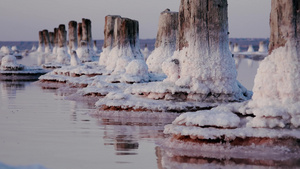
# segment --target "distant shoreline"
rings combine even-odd
[[[261,41],[266,41],[268,44],[269,40],[268,38],[230,38],[229,40],[234,43],[238,43],[239,44],[242,51],[247,49],[250,44],[252,44],[255,50],[256,49],[257,51],[260,40]],[[20,50],[30,50],[34,44],[37,48],[38,46],[38,41],[0,41],[0,47],[5,46],[11,46],[9,47],[16,46]],[[140,39],[140,45],[141,49],[144,49],[146,43],[149,50],[150,51],[154,50],[155,46],[155,40],[157,39]],[[103,44],[104,40],[96,40],[98,49],[101,49]]]

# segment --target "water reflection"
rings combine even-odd
[[[18,90],[25,90],[26,83],[27,84],[29,83],[22,82],[8,81],[6,82],[2,82],[0,83],[1,89],[1,94],[2,98],[7,98],[11,99],[16,97],[17,91]]]
[[[144,140],[151,141],[153,142],[158,139],[165,137],[163,133],[164,127],[166,124],[170,124],[179,114],[169,114],[167,118],[149,118],[149,114],[153,115],[153,113],[148,114],[145,112],[141,113],[145,117],[138,117],[140,118],[126,116],[125,111],[123,116],[121,112],[118,112],[118,116],[111,116],[109,112],[98,112],[96,111],[90,114],[92,117],[97,118],[98,124],[99,126],[103,127],[104,133],[103,138],[106,146],[113,146],[115,151],[116,151],[116,155],[138,155],[137,151],[139,148],[139,141]],[[140,112],[131,112],[137,114]],[[110,112],[113,114],[117,112],[112,112]]]
[[[260,60],[255,60],[248,58],[238,57],[234,57],[238,74],[237,79],[241,84],[249,90],[253,90],[252,89],[254,85],[254,81],[257,71],[257,70],[259,66]]]
[[[162,169],[163,168],[187,168],[191,169],[196,168],[260,168],[264,169],[275,168],[300,168],[300,158],[288,157],[284,157],[276,159],[271,157],[266,157],[262,158],[256,157],[244,157],[244,155],[232,154],[226,154],[222,153],[222,155],[217,153],[201,152],[197,152],[197,156],[191,152],[185,151],[177,151],[164,149],[160,147],[156,147],[156,149],[158,160],[158,168]]]

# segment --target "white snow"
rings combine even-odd
[[[149,56],[146,62],[149,68],[149,72],[161,74],[163,73],[162,66],[163,62],[167,60],[168,58],[172,57],[176,49],[176,45],[177,29],[177,25],[171,22],[173,18],[178,16],[178,12],[172,12],[168,9],[167,9],[161,13],[159,21],[158,32],[156,41],[156,45],[160,43],[160,46],[156,47],[152,53]],[[172,26],[170,25],[173,24]]]
[[[174,125],[195,126],[199,126],[204,127],[211,126],[225,128],[236,128],[238,127],[240,123],[240,119],[237,115],[232,113],[230,110],[222,109],[221,110],[220,106],[209,111],[202,111],[186,113],[177,118],[173,122]]]
[[[233,53],[237,53],[241,51],[240,48],[239,44],[235,43],[233,49]]]
[[[300,94],[300,69],[298,57],[298,50],[293,40],[289,40],[284,47],[277,48],[267,57],[261,62],[256,76],[253,90],[254,94],[251,100],[245,104],[238,104],[234,105],[230,104],[215,108],[209,111],[201,111],[194,113],[187,113],[180,116],[171,125],[165,126],[165,133],[178,135],[191,136],[191,138],[208,139],[214,139],[223,138],[226,140],[232,140],[237,137],[242,138],[250,137],[265,138],[289,138],[300,139]]]
[[[259,43],[259,47],[258,52],[263,53],[268,53],[268,47],[266,42],[263,41]]]
[[[67,51],[67,48],[65,47],[61,47],[57,49],[57,57],[56,62],[62,64],[64,64],[69,63],[70,59],[70,57]]]
[[[78,56],[79,59],[84,62],[88,62],[92,61],[92,56],[91,52],[92,53],[88,46],[84,45],[83,45],[77,49],[76,52]]]
[[[163,81],[168,82],[173,82],[178,86],[188,88],[194,93],[199,93],[205,95],[209,95],[209,93],[216,94],[234,95],[236,99],[244,97],[241,95],[243,88],[236,80],[237,72],[236,72],[234,59],[232,57],[226,42],[222,49],[225,53],[219,53],[222,51],[212,51],[208,54],[206,50],[201,50],[202,48],[196,45],[188,48],[184,48],[180,51],[176,51],[173,57],[166,60],[163,64],[162,68],[164,72],[168,77]]]
[[[20,64],[17,63],[16,58],[14,55],[7,55],[3,57],[1,61],[1,70],[20,70],[24,69],[24,66]]]
[[[249,45],[247,52],[251,53],[254,52],[254,49],[252,45]]]
[[[12,52],[11,51],[8,46],[2,46],[0,50],[0,52],[1,52],[6,55],[8,55]]]
[[[81,62],[77,55],[76,51],[73,50],[71,53],[70,65],[73,66],[80,66],[81,64]]]
[[[146,62],[149,68],[149,72],[158,73],[163,73],[163,71],[162,69],[164,61],[165,61],[169,58],[173,56],[175,49],[175,43],[173,46],[170,44],[166,45],[164,45],[157,48],[150,54]]]
[[[146,62],[150,54],[150,52],[147,46],[145,46],[144,50],[141,50],[144,57],[144,59]]]

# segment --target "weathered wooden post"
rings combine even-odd
[[[118,72],[119,71],[123,71],[129,62],[133,59],[144,59],[140,50],[139,39],[139,23],[138,21],[127,18],[123,18],[119,16],[115,18],[114,28],[113,36],[114,34],[113,50],[118,51],[116,55],[112,55],[109,57],[109,61],[106,66],[107,66],[106,69],[112,71]],[[122,59],[119,62],[123,61],[123,63],[118,63],[118,59]],[[127,57],[128,59],[126,60],[123,58]],[[125,63],[128,62],[127,64]]]
[[[77,35],[78,43],[78,47],[81,47],[82,35],[82,23],[78,23],[77,30]]]
[[[258,52],[264,53],[268,53],[268,49],[267,44],[265,41],[262,41],[259,43],[259,47]]]
[[[53,49],[55,45],[54,44],[54,32],[49,32],[49,37],[50,43],[52,47]]]
[[[106,65],[108,57],[110,52],[113,47],[114,39],[114,31],[115,19],[121,16],[115,15],[109,15],[105,17],[104,35],[104,38],[103,51],[100,55],[99,65]]]
[[[248,48],[247,52],[251,53],[254,52],[254,49],[252,44],[250,44]]]
[[[278,47],[285,46],[286,42],[291,39],[297,39],[297,41],[300,37],[299,32],[300,34],[300,12],[299,14],[300,6],[300,2],[297,0],[272,0],[272,5],[270,19],[270,31],[271,29],[269,48],[269,53],[273,53],[271,52]],[[299,46],[298,41],[297,43]]]
[[[150,72],[159,73],[163,73],[162,68],[162,64],[166,59],[172,57],[176,48],[176,38],[178,27],[178,12],[172,12],[168,9],[164,10],[166,11],[161,12],[158,29],[155,46],[155,50],[150,54],[147,60],[147,64]]]
[[[82,21],[82,40],[85,41],[86,41],[87,46],[90,50],[92,47],[92,38],[91,25],[91,21],[88,19],[83,18]]]
[[[122,79],[122,81],[133,83],[136,82],[147,81],[149,80],[148,69],[143,56],[140,49],[139,34],[139,22],[128,18],[123,18],[117,15],[113,16],[110,15],[105,17],[104,41],[103,50],[101,54],[99,64],[105,66],[109,73],[114,74],[126,74]],[[113,78],[112,81],[116,81]]]
[[[96,40],[94,40],[93,43],[93,50],[95,54],[98,52],[98,49]]]
[[[270,55],[261,62],[255,79],[253,100],[255,100],[257,104],[262,105],[265,103],[281,103],[287,107],[287,104],[299,102],[300,98],[299,84],[300,84],[300,35],[300,2],[297,0],[272,0],[272,5],[270,19],[270,29],[271,31],[270,36],[269,51]],[[261,102],[265,99],[273,101],[271,102]]]
[[[173,82],[178,86],[186,87],[192,89],[194,94],[189,94],[188,99],[197,100],[209,99],[227,101],[233,101],[237,100],[243,96],[236,79],[237,74],[234,60],[229,49],[228,26],[228,7],[227,0],[181,0],[179,12],[178,34],[176,47],[177,49],[173,57],[163,64],[163,71],[168,77],[165,81]],[[219,97],[211,97],[211,95],[217,94]]]
[[[37,51],[40,52],[44,52],[44,42],[43,31],[39,31],[39,43]]]
[[[64,24],[60,24],[58,28],[58,45],[57,54],[58,54],[57,58],[57,62],[60,63],[64,64],[67,63],[69,58],[67,50],[67,32],[65,28],[65,25]]]
[[[62,24],[60,26],[59,24],[58,31],[58,47],[61,48],[66,47],[67,39],[65,26],[66,25]]]
[[[238,43],[234,43],[233,48],[233,53],[237,53],[241,51],[240,48],[239,44]]]
[[[91,21],[88,19],[83,18],[82,21],[82,23],[78,24],[78,28],[81,24],[81,28],[79,28],[78,29],[78,38],[81,39],[80,43],[80,47],[76,50],[77,54],[81,61],[85,62],[89,62],[92,61],[92,40],[91,25]],[[80,37],[82,38],[79,38]]]
[[[69,30],[68,34],[69,40],[69,50],[71,51],[76,50],[78,46],[77,33],[77,22],[75,21],[70,21],[68,25],[68,30]]]
[[[52,51],[52,46],[50,42],[50,39],[48,30],[43,30],[43,35],[45,47],[45,53],[51,53]]]
[[[54,43],[53,50],[53,54],[57,54],[58,44],[58,28],[54,28]]]

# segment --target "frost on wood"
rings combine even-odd
[[[298,1],[276,0],[272,0],[271,20],[270,18],[271,26],[271,36],[270,47],[272,52],[266,59],[261,62],[255,80],[253,91],[254,92],[253,99],[248,105],[253,108],[253,113],[257,115],[257,116],[251,125],[261,127],[287,127],[288,124],[291,127],[300,127],[300,113],[299,109],[300,93],[300,60],[300,46],[299,41],[300,27],[299,29],[300,21],[300,4]],[[274,117],[272,121],[266,119],[268,117]],[[283,46],[281,45],[282,41],[286,42]],[[277,37],[278,34],[282,37]],[[279,18],[274,16],[280,16]]]
[[[243,96],[242,92],[237,83],[236,79],[237,73],[235,67],[235,63],[229,48],[228,32],[227,1],[221,0],[214,0],[210,1],[204,0],[181,0],[179,13],[178,34],[176,46],[177,50],[172,58],[163,63],[163,71],[168,77],[165,81],[173,82],[178,86],[190,88],[193,93],[200,93],[204,96],[217,95],[216,100],[218,100],[218,96],[226,96],[228,101],[239,101]]]
[[[114,29],[115,19],[121,16],[115,15],[109,15],[105,17],[104,35],[104,38],[103,51],[100,56],[99,65],[106,65],[109,55],[110,52],[113,47],[114,41]]]
[[[39,42],[37,51],[40,52],[44,52],[44,44],[45,46],[44,42],[43,31],[39,31]]]
[[[162,68],[162,63],[172,56],[173,56],[174,52],[176,48],[176,38],[178,26],[178,12],[172,12],[168,9],[167,9],[160,14],[158,30],[156,40],[155,46],[155,50],[151,53],[147,60],[147,64],[149,68],[149,71],[155,73],[163,73]]]
[[[88,47],[91,48],[92,48],[92,31],[91,31],[92,29],[91,20],[89,19],[82,18],[82,41],[85,41]]]
[[[57,53],[58,43],[58,28],[54,28],[54,43],[53,50],[53,54],[56,54]]]
[[[267,44],[265,41],[262,41],[259,43],[259,47],[258,52],[264,53],[268,53],[268,49]]]
[[[50,42],[50,39],[48,30],[43,30],[43,35],[45,47],[45,53],[51,53],[52,51],[52,46]]]
[[[78,46],[77,35],[77,22],[75,21],[70,21],[68,25],[68,30],[69,30],[68,34],[69,40],[69,49],[70,51],[75,50],[76,50]]]
[[[270,19],[270,25],[271,31],[269,49],[269,53],[270,53],[275,49],[279,47],[284,47],[289,38],[294,38],[300,30],[299,9],[300,4],[298,0],[272,0],[272,5]]]
[[[53,49],[54,45],[54,32],[49,32],[49,37],[50,43]]]
[[[62,24],[60,26],[59,24],[58,31],[58,43],[57,56],[57,60],[55,60],[59,63],[63,64],[68,63],[69,59],[69,56],[67,50],[67,32],[65,28],[65,26],[66,25]]]
[[[138,21],[127,18],[123,18],[117,15],[110,15],[105,17],[104,40],[103,51],[100,56],[99,64],[106,66],[106,69],[114,75],[119,75],[124,74],[123,78],[122,76],[123,81],[131,82],[148,81],[149,79],[148,72],[148,68],[145,63],[143,55],[141,52],[139,42],[139,25]],[[115,77],[112,77],[111,81],[115,81]],[[135,67],[131,65],[137,65]]]
[[[299,142],[300,138],[300,77],[300,60],[300,49],[299,38],[300,30],[297,23],[300,19],[300,6],[297,1],[287,0],[272,0],[271,21],[271,36],[280,35],[280,37],[273,37],[270,42],[272,50],[271,54],[260,63],[254,84],[252,100],[242,103],[230,104],[218,107],[207,112],[201,111],[194,113],[188,113],[180,116],[170,125],[166,126],[165,133],[170,134],[177,138],[182,139],[201,140],[203,141],[214,140],[218,142],[225,141],[234,145],[246,145],[250,146],[251,144],[264,145],[273,147],[278,146],[286,147],[291,150],[299,152],[300,146]],[[216,120],[214,121],[209,119],[207,113],[214,115]],[[281,45],[282,40],[286,43]],[[279,43],[278,39],[282,38]]]
[[[78,47],[82,46],[81,45],[82,37],[82,23],[78,23],[77,29],[77,33]]]
[[[83,18],[82,21],[83,22],[78,24],[78,42],[81,39],[79,47],[76,51],[80,60],[83,62],[91,62],[92,60],[92,40],[91,25],[91,21],[88,19]],[[79,28],[80,27],[81,25],[81,28]]]

